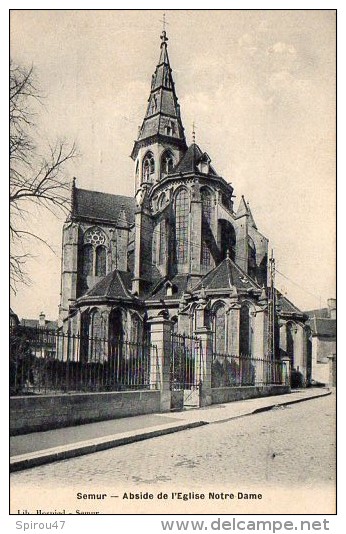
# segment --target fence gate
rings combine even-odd
[[[196,337],[172,333],[171,367],[170,372],[171,409],[181,410],[190,407],[200,407],[200,396],[203,366],[201,344],[201,340]]]

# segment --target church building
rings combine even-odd
[[[131,154],[134,172],[135,196],[129,197],[82,189],[74,181],[71,196],[71,210],[63,228],[61,294],[59,325],[64,332],[81,335],[142,343],[151,339],[151,319],[161,317],[171,320],[173,332],[194,336],[203,327],[211,332],[214,353],[263,357],[271,352],[273,358],[290,357],[292,367],[302,374],[304,382],[309,381],[309,357],[307,346],[306,316],[284,296],[275,290],[275,314],[271,325],[269,309],[271,295],[268,277],[268,240],[258,228],[248,203],[242,195],[238,206],[234,204],[233,186],[218,173],[211,156],[193,141],[191,145],[187,144],[167,49],[167,35],[162,31],[159,60],[152,78],[147,109]]]

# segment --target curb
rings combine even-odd
[[[241,418],[269,411],[276,408],[280,406],[291,405],[311,400],[322,397],[331,395],[333,391],[327,391],[327,392],[312,396],[294,400],[289,400],[284,402],[278,403],[271,405],[258,408],[250,412],[239,415],[234,416],[220,420],[210,422],[209,424],[215,424],[222,423]]]
[[[76,443],[65,446],[61,446],[40,451],[14,456],[10,460],[10,473],[19,471],[47,464],[101,451],[116,447],[141,441],[181,431],[195,428],[211,424],[217,424],[269,411],[280,406],[290,405],[326,396],[331,395],[333,391],[329,391],[321,394],[294,400],[291,400],[262,407],[247,413],[215,421],[197,421],[155,429],[136,434],[124,433],[121,437],[111,436]]]
[[[259,408],[253,411],[252,414],[255,414],[271,410],[271,409],[276,408],[280,406],[291,405],[318,398],[331,395],[332,391],[328,391],[328,392],[313,396],[294,400],[275,404],[275,405],[270,406],[261,408]]]
[[[208,423],[204,421],[197,421],[173,426],[120,437],[99,438],[98,440],[93,440],[81,442],[67,446],[63,446],[11,457],[10,462],[10,472],[14,472],[24,470],[29,468],[36,467],[54,462],[68,459],[105,450],[112,448],[161,436],[206,425]]]

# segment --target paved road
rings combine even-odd
[[[324,397],[227,422],[214,424],[121,447],[12,474],[11,479],[11,496],[21,495],[25,488],[57,487],[62,488],[83,488],[91,485],[95,488],[128,488],[131,492],[143,489],[154,492],[165,491],[177,486],[199,488],[242,489],[246,487],[279,488],[304,487],[315,492],[326,486],[332,488],[335,480],[335,395]]]

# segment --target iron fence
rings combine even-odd
[[[280,385],[288,383],[288,377],[286,371],[286,363],[278,360],[273,360],[267,357],[261,358],[256,358],[249,355],[233,355],[213,353],[211,375],[211,380],[212,388],[230,386],[249,386]]]
[[[32,328],[20,326],[10,328],[10,395],[20,395],[83,392],[118,391],[145,389],[157,389],[161,386],[158,382],[158,370],[157,351],[155,346],[148,343],[137,343],[125,340],[109,339],[47,330],[40,328]]]
[[[199,384],[201,380],[202,367],[202,358],[201,343],[199,338],[194,336],[189,336],[181,334],[172,333],[172,350],[171,361],[170,378],[171,390],[184,390],[196,388]]]

